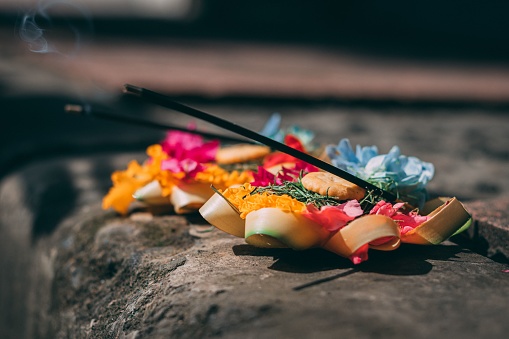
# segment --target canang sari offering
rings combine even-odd
[[[202,137],[196,134],[177,131],[170,131],[165,139],[159,144],[152,145],[147,148],[148,159],[142,164],[134,160],[129,163],[127,169],[123,171],[116,171],[112,175],[113,186],[103,200],[102,205],[104,209],[112,208],[122,214],[127,214],[133,202],[138,201],[151,207],[171,205],[178,214],[196,212],[212,195],[211,185],[222,188],[251,181],[252,177],[251,172],[240,170],[229,170],[219,166],[215,161],[219,148],[218,140],[205,142]]]
[[[428,245],[438,244],[455,234],[466,230],[472,221],[470,215],[456,198],[442,198],[426,201],[426,185],[435,173],[433,165],[412,157],[401,155],[398,146],[393,147],[388,154],[378,154],[377,147],[359,147],[353,151],[348,140],[343,138],[337,146],[329,145],[326,149],[327,158],[331,163],[397,195],[399,199],[397,203],[391,203],[383,200],[374,192],[367,191],[336,176],[298,162],[291,164],[286,158],[284,165],[275,171],[261,167],[253,175],[253,181],[217,192],[200,210],[201,215],[214,226],[235,236],[244,237],[246,242],[256,247],[277,248],[289,247],[298,250],[320,247],[349,259],[355,264],[368,260],[368,249],[388,251],[397,249],[401,243]]]
[[[397,249],[402,242],[425,245],[437,244],[466,229],[471,223],[470,215],[456,198],[427,199],[426,186],[434,174],[434,166],[415,157],[403,156],[396,145],[386,154],[379,154],[376,146],[363,147],[357,146],[355,152],[347,139],[321,149],[312,143],[313,133],[293,126],[285,130],[279,128],[279,122],[271,119],[264,129],[263,134],[301,151],[315,154],[329,163],[397,196],[398,202],[384,201],[376,191],[367,190],[284,153],[271,151],[268,147],[260,145],[238,145],[223,147],[216,141],[206,141],[198,134],[171,131],[161,143],[147,147],[148,160],[141,164],[133,160],[124,171],[118,171],[112,174],[113,186],[103,200],[103,209],[112,208],[125,215],[135,200],[150,206],[172,206],[177,214],[198,212],[211,224],[223,231],[238,237],[243,237],[247,243],[257,247],[276,248],[291,248],[297,250],[320,247],[349,259],[356,264],[367,260],[369,249],[389,251]]]

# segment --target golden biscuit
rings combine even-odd
[[[341,200],[348,200],[355,199],[359,200],[363,198],[365,194],[365,190],[362,188],[342,178],[327,172],[310,172],[302,178],[302,183],[305,188],[309,190],[320,194],[326,196],[326,195],[337,198]]]
[[[266,146],[259,145],[241,144],[231,146],[219,149],[216,155],[216,161],[220,164],[231,164],[256,160],[261,158],[265,156],[270,153],[270,148]]]

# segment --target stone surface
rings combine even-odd
[[[71,158],[48,153],[44,161],[26,160],[25,165],[3,179],[0,186],[0,265],[1,337],[15,338],[129,335],[143,337],[167,337],[220,336],[227,337],[271,335],[336,337],[338,333],[356,337],[402,337],[412,335],[419,337],[443,336],[475,338],[480,336],[501,337],[508,329],[505,320],[508,273],[501,272],[508,267],[467,250],[471,243],[424,248],[407,247],[392,253],[373,253],[368,263],[354,269],[348,261],[323,252],[259,251],[244,245],[242,241],[216,232],[208,239],[190,237],[186,232],[189,221],[174,217],[150,220],[145,214],[124,220],[100,211],[96,206],[109,186],[109,177],[113,170],[124,168],[130,159],[144,160],[143,147],[136,153],[106,153]],[[491,225],[506,226],[506,211],[509,183],[505,174],[507,167],[507,115],[482,111],[454,112],[434,111],[375,110],[351,107],[301,107],[289,106],[265,107],[209,105],[203,108],[246,126],[259,129],[272,110],[282,111],[284,125],[296,122],[317,131],[317,141],[326,143],[348,135],[354,144],[378,144],[383,152],[398,143],[405,154],[412,154],[435,164],[438,172],[429,186],[433,195],[457,195],[479,218],[478,233],[489,242],[504,239],[501,235],[488,236]],[[175,243],[163,242],[161,247],[144,231],[153,227],[165,238],[172,228],[181,238]],[[63,137],[67,143],[78,142],[84,131]],[[9,151],[16,153],[16,137],[13,133]],[[481,253],[494,255],[484,243]],[[201,234],[192,228],[194,235]]]
[[[52,321],[56,324],[57,338],[85,334],[91,337],[181,338],[198,337],[254,338],[271,336],[287,338],[304,337],[334,338],[339,336],[392,338],[415,337],[423,338],[448,336],[470,338],[482,337],[503,338],[509,328],[504,320],[509,299],[509,274],[504,272],[507,267],[450,243],[432,247],[405,246],[392,253],[372,253],[367,263],[355,267],[347,260],[321,250],[304,251],[256,249],[233,237],[216,230],[204,233],[198,238],[189,235],[194,223],[179,216],[163,216],[144,221],[116,217],[112,213],[94,212],[85,217],[78,217],[70,228],[58,230],[50,251],[56,253],[52,262],[54,271]]]
[[[345,259],[321,250],[304,251],[255,249],[242,240],[211,229],[197,216],[186,217],[171,215],[151,216],[140,210],[125,218],[99,208],[101,187],[107,182],[107,172],[112,163],[122,164],[134,155],[128,154],[120,157],[104,155],[88,158],[62,158],[31,166],[4,179],[0,187],[0,256],[2,292],[2,337],[51,338],[83,337],[172,338],[204,337],[249,338],[272,336],[286,338],[304,337],[335,338],[339,336],[392,338],[417,337],[504,338],[509,328],[505,320],[509,294],[508,264],[499,263],[451,242],[432,247],[404,246],[393,252],[370,252],[369,262],[355,266]],[[46,195],[60,186],[62,181],[49,181],[52,173],[61,173],[63,169],[74,173],[62,182],[74,190],[49,200]],[[50,230],[39,229],[34,235],[36,216],[47,209],[56,209],[58,215],[45,214],[57,226]],[[92,175],[89,168],[100,168]]]
[[[469,229],[467,233],[470,240],[474,245],[474,249],[478,252],[499,260],[508,262],[509,256],[509,216],[508,212],[509,200],[508,196],[484,201],[469,202],[466,206],[474,219],[474,223]]]
[[[124,168],[130,158],[144,160],[144,147],[161,139],[160,133],[62,117],[61,107],[71,99],[79,102],[115,100],[116,95],[88,83],[87,70],[73,60],[53,60],[19,52],[15,47],[0,53],[2,78],[2,118],[0,173],[0,338],[111,337],[280,337],[419,337],[506,338],[509,272],[499,253],[507,253],[507,224],[509,115],[480,106],[452,110],[442,107],[356,105],[322,102],[304,106],[289,102],[202,103],[197,107],[257,130],[274,110],[282,113],[284,126],[296,123],[316,131],[318,142],[336,142],[348,136],[354,144],[377,144],[384,153],[397,143],[403,152],[434,163],[438,172],[430,185],[431,195],[457,195],[474,214],[476,221],[468,236],[436,247],[405,246],[392,253],[371,253],[369,262],[359,266],[323,251],[258,250],[244,244],[242,240],[211,230],[198,219],[169,215],[153,217],[138,213],[124,219],[99,209],[99,201],[108,188],[112,170]],[[340,89],[336,80],[305,82],[306,74],[294,77],[291,63],[287,65],[282,78],[266,86],[278,73],[246,82],[241,90],[258,94],[284,84],[279,95],[320,96],[339,88],[341,96],[380,98],[429,98],[441,90],[448,100],[462,99],[475,92],[474,100],[496,101],[507,97],[507,71],[468,75],[469,68],[451,69],[444,73],[412,71],[409,76],[392,81],[399,72],[379,67],[367,77]],[[176,77],[158,83],[158,87],[201,94],[233,91],[261,67],[275,68],[270,59],[252,59],[251,50],[271,59],[275,55],[264,47],[255,46],[235,56],[242,64],[230,70],[208,59],[211,72],[201,88],[195,87],[197,79]],[[92,77],[107,77],[107,86],[120,86],[126,74],[105,61],[109,51],[91,50]],[[179,57],[178,68],[203,62],[203,57],[221,57],[225,54],[213,49],[202,55],[190,48]],[[321,53],[296,56],[292,61],[299,65],[313,55],[340,74],[349,64]],[[185,124],[189,120],[155,108],[148,113]],[[447,89],[420,80],[441,79],[444,74],[453,76]],[[161,60],[157,50],[147,51],[148,59]],[[47,70],[70,70],[71,81],[66,75]],[[160,76],[159,72],[148,77],[147,85]],[[240,74],[246,64],[251,65],[248,72]],[[225,80],[216,88],[213,79]],[[139,113],[138,106],[130,106],[132,112]],[[483,255],[471,252],[467,247],[480,251]],[[346,80],[357,77],[354,71]],[[215,130],[200,123],[198,127]],[[412,83],[421,86],[417,92]]]

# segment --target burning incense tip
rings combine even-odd
[[[85,112],[85,110],[83,106],[74,104],[66,104],[64,108],[65,112],[68,113],[79,115],[84,114]]]
[[[378,195],[390,201],[395,201],[397,196],[378,187],[371,183],[366,181],[361,178],[312,156],[272,139],[246,128],[238,125],[232,122],[174,101],[169,97],[145,88],[127,84],[124,85],[125,93],[132,94],[146,101],[202,120],[224,129],[235,133],[251,140],[268,146],[274,149],[290,155],[297,158],[344,179]]]
[[[141,96],[143,92],[143,88],[129,84],[125,84],[124,87],[124,92],[127,93],[136,95]]]
[[[247,139],[240,139],[235,137],[213,133],[190,129],[170,124],[161,123],[140,117],[121,114],[116,113],[89,105],[68,104],[64,106],[65,112],[71,114],[79,116],[84,116],[117,122],[140,126],[152,128],[169,131],[170,130],[175,130],[197,134],[210,139],[218,139],[225,142],[242,143],[246,143],[250,144],[255,143],[251,140]],[[141,90],[143,89],[133,86],[133,87]]]

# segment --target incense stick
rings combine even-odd
[[[392,202],[396,201],[396,196],[366,181],[330,164],[320,160],[306,153],[297,150],[291,147],[241,126],[210,114],[182,104],[174,101],[167,96],[144,88],[126,84],[124,87],[126,93],[134,95],[149,102],[186,114],[205,121],[222,128],[266,145],[274,149],[290,155],[297,158],[344,179],[378,195]]]
[[[182,127],[169,124],[164,124],[145,119],[143,119],[131,116],[118,114],[114,113],[87,105],[81,105],[69,104],[64,107],[64,110],[68,113],[84,116],[89,116],[107,120],[152,128],[164,130],[177,130],[200,135],[207,138],[213,139],[217,139],[228,142],[245,143],[254,143],[252,140],[244,139],[206,132],[196,130],[192,130]]]

